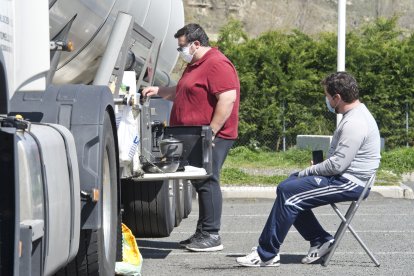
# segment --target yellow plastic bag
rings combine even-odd
[[[125,275],[140,276],[141,272],[142,264],[143,260],[137,245],[136,240],[130,229],[124,224],[122,224],[122,247],[123,261],[116,263],[115,271],[117,275]]]

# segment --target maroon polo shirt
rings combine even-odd
[[[238,116],[240,97],[240,84],[236,70],[232,63],[216,48],[212,48],[204,54],[203,57],[194,63],[187,66],[183,74],[176,87],[176,95],[171,113],[170,122],[170,126],[175,126],[184,125],[188,126],[209,125],[213,117],[217,101],[216,95],[231,90],[236,90],[237,97],[230,116],[216,136],[226,139],[236,139],[238,135]]]

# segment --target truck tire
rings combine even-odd
[[[184,183],[184,214],[183,218],[187,218],[191,212],[192,210],[193,191],[193,186],[190,180],[185,180]]]
[[[163,181],[140,182],[132,179],[124,179],[121,184],[123,192],[121,201],[124,207],[123,221],[131,230],[136,237],[168,237],[174,228],[175,218],[175,196],[174,185],[167,180]]]
[[[175,222],[174,226],[177,227],[181,222],[184,217],[184,202],[185,196],[184,192],[185,180],[180,179],[172,181],[174,182],[175,196],[176,200],[175,217]]]
[[[101,216],[102,221],[101,228],[97,230],[81,230],[80,237],[80,241],[78,253],[74,260],[70,262],[67,266],[59,271],[56,275],[78,276],[89,275],[109,275],[113,276],[115,273],[115,264],[117,248],[117,229],[119,226],[118,215],[117,192],[117,172],[116,151],[113,124],[110,119],[110,115],[106,112],[103,124],[103,156],[101,165],[102,167],[102,188],[98,203],[103,202]]]
[[[118,218],[119,214],[118,209],[117,165],[118,167],[115,140],[115,122],[112,122],[108,113],[106,112],[103,124],[103,144],[104,148],[102,164],[103,168],[102,172],[102,187],[100,200],[102,201],[102,222],[101,227],[98,231],[98,243],[99,269],[100,275],[114,275],[117,247],[117,232],[119,225]]]
[[[123,260],[123,254],[122,249],[123,251],[122,242],[122,210],[121,210],[118,215],[118,219],[117,234],[117,241],[116,262],[122,262]]]

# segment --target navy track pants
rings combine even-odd
[[[291,226],[294,225],[298,232],[313,246],[334,238],[322,228],[311,209],[316,207],[339,202],[357,200],[363,190],[363,187],[341,176],[309,176],[298,178],[297,173],[292,175],[277,186],[277,196],[265,226],[259,239],[258,253],[262,261],[268,261],[277,255],[282,244]]]

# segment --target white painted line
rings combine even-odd
[[[276,196],[276,186],[223,186],[221,187],[223,198],[230,198],[234,199],[239,198],[259,198],[274,199]],[[409,187],[405,185],[398,186],[376,186],[372,187],[371,192],[375,192],[380,194],[384,197],[395,198],[399,198],[414,199],[414,194],[413,190]]]
[[[391,213],[382,214],[376,213],[368,214],[370,213],[361,213],[363,214],[358,213],[357,216],[413,216],[414,218],[414,215],[413,214],[403,213],[399,213],[395,214]],[[264,215],[256,215],[254,214],[250,215],[244,214],[246,215],[239,215],[235,214],[231,215],[232,214],[228,215],[222,215],[222,217],[266,217],[270,216],[268,214]],[[314,215],[319,216],[337,216],[337,214],[335,213],[317,213]],[[189,217],[199,218],[198,217],[198,215],[189,215]]]
[[[220,251],[222,252],[208,252],[208,254],[205,253],[207,252],[198,252],[180,251],[183,249],[177,249],[177,252],[172,251],[166,255],[170,256],[191,255],[197,254],[206,256],[215,255],[234,255],[234,257],[239,256],[243,256],[249,253],[247,252],[226,252]],[[375,255],[414,255],[414,251],[401,252],[396,251],[392,252],[375,252]],[[366,255],[366,251],[360,251],[356,252],[348,251],[345,252],[335,251],[335,255]],[[293,255],[306,255],[306,252],[302,251],[303,252],[283,252],[283,251],[279,253],[282,255],[282,259],[284,254]],[[165,252],[161,252],[159,253],[145,253],[143,257],[158,256],[165,256],[166,254]],[[140,247],[141,249],[145,249],[145,247]]]
[[[360,231],[354,231],[357,233],[414,233],[414,230],[362,230]],[[261,231],[220,231],[220,234],[261,234]],[[189,232],[185,231],[185,232],[174,231],[170,234],[194,234],[194,232]],[[294,230],[292,230],[288,232],[291,233],[298,233],[298,231]],[[329,232],[335,232],[338,230],[336,229],[334,230],[326,230]]]

